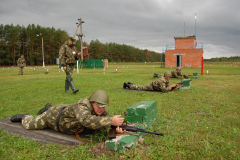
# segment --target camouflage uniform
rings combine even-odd
[[[153,91],[156,90],[154,91],[166,92],[171,90],[171,87],[169,85],[169,81],[165,79],[166,78],[162,75],[160,75],[158,79],[152,82],[150,82],[143,86],[136,84],[129,84],[130,89],[137,90]]]
[[[95,129],[93,130],[99,129],[110,128],[112,119],[109,115],[108,111],[105,110],[100,116],[96,115],[88,97],[80,99],[80,100],[76,103],[68,105],[69,104],[64,104],[58,105],[51,107],[45,112],[35,118],[33,116],[29,115],[25,115],[22,119],[22,124],[25,129],[31,129],[29,130],[38,129],[51,128],[57,131],[58,131],[56,123],[56,120],[60,111],[63,107],[65,107],[63,111],[62,112],[59,122],[59,128],[61,132],[69,134],[75,134],[75,130],[77,129],[77,125],[80,124],[87,128],[88,129]]]
[[[182,78],[181,70],[180,72],[177,72],[177,70],[175,70],[170,73],[172,73],[172,77],[170,78]],[[161,74],[158,74],[157,78],[160,78],[161,76]]]
[[[17,60],[17,64],[19,67],[19,71],[18,75],[21,75],[19,74],[23,75],[23,69],[26,65],[25,59],[24,58],[20,58]]]
[[[172,73],[172,77],[170,78],[182,78],[181,72],[177,72],[177,69],[171,72]]]
[[[68,82],[73,81],[72,75],[75,63],[75,58],[78,56],[76,47],[73,45],[74,46],[69,46],[67,40],[61,47],[59,51],[59,59],[62,66],[67,68],[65,72],[66,74],[66,81]]]

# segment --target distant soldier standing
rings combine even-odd
[[[148,84],[141,86],[143,85],[134,84],[130,82],[126,83],[124,83],[123,87],[124,89],[128,87],[129,88],[134,90],[147,91],[155,91],[164,92],[162,93],[166,92],[171,91],[173,87],[176,87],[176,84],[174,84],[170,86],[169,85],[169,80],[170,80],[172,75],[170,71],[166,71],[164,75],[165,76],[161,75],[160,75],[158,79],[152,82],[146,83]]]
[[[65,92],[69,92],[69,85],[70,85],[73,91],[73,93],[75,93],[79,91],[79,89],[76,89],[74,85],[72,76],[75,63],[75,58],[81,55],[81,53],[80,51],[77,55],[77,50],[75,46],[74,47],[75,41],[76,40],[72,37],[69,37],[69,40],[64,43],[61,47],[59,51],[59,56],[60,62],[63,68],[63,71],[64,69],[66,74],[65,87]]]
[[[21,75],[19,74],[23,75],[23,69],[26,65],[26,63],[23,55],[22,54],[20,59],[19,57],[17,61],[18,68],[19,66],[19,71],[18,75]]]

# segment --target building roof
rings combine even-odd
[[[174,37],[174,39],[195,39],[196,41],[195,35],[191,36],[187,36],[179,37]]]

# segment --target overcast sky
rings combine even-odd
[[[184,16],[185,18],[185,35],[190,36],[195,35],[195,12],[197,15],[197,40],[198,44],[203,43],[204,53],[204,58],[240,56],[240,47],[239,43],[240,39],[240,0],[0,0],[0,24],[24,25],[26,27],[30,24],[39,25],[43,27],[52,27],[68,31],[69,35],[73,36],[77,26],[78,19],[82,18],[85,23],[83,25],[83,40],[89,44],[91,40],[98,40],[103,43],[112,42],[129,45],[142,49],[146,49],[157,52],[162,52],[163,47],[165,50],[167,44],[174,44],[174,37],[184,36]]]

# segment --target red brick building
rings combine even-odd
[[[83,49],[83,59],[89,59],[88,48],[86,47],[84,48]]]
[[[201,43],[197,44],[197,42],[195,42],[195,37],[194,35],[192,36],[178,37],[174,37],[175,41],[175,45],[168,45],[166,46],[165,57],[165,67],[201,67],[203,54],[203,44]]]

